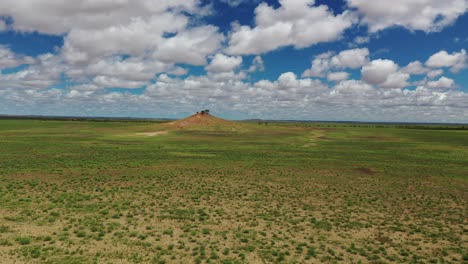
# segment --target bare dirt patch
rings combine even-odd
[[[198,113],[183,119],[164,124],[168,129],[191,130],[206,130],[229,131],[241,131],[246,129],[244,124],[219,118],[209,114],[204,114]]]
[[[159,131],[155,132],[151,132],[141,133],[136,133],[136,135],[143,136],[149,136],[151,137],[160,135],[164,135],[168,134],[168,131]]]
[[[28,173],[20,173],[9,175],[7,176],[13,179],[20,180],[24,181],[37,180],[45,182],[56,182],[60,181],[64,177],[61,177],[61,175],[50,173],[30,172],[26,172]]]
[[[377,172],[374,170],[370,168],[362,167],[358,168],[355,169],[355,170],[363,174],[370,175],[375,175]]]
[[[382,136],[355,136],[357,137],[353,137],[357,139],[370,140],[387,141],[391,140],[393,139],[388,137]]]

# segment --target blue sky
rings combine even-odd
[[[310,0],[256,1],[237,0],[113,1],[78,1],[59,3],[52,0],[31,1],[19,0],[12,5],[10,1],[0,0],[0,114],[30,114],[96,116],[167,117],[178,118],[208,107],[213,114],[232,119],[260,118],[281,119],[428,122],[468,122],[468,75],[466,50],[468,46],[468,0],[426,1],[397,0],[386,2],[363,0],[314,1]]]

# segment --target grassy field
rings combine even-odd
[[[2,120],[0,124],[0,259],[2,263],[150,263],[468,263],[468,228],[467,224],[468,186],[468,130],[417,129],[407,129],[388,126],[324,124],[247,124],[248,129],[241,132],[180,130],[154,136],[139,134],[158,130],[158,123],[113,122]]]

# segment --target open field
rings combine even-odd
[[[324,124],[245,124],[245,129],[238,131],[215,131],[181,130],[158,133],[159,124],[135,122],[93,122],[14,120],[0,120],[0,259],[6,263],[135,263],[437,263],[463,263],[468,261],[468,130],[406,129],[388,126]]]

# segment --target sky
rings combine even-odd
[[[203,109],[210,109],[212,114],[229,119],[271,119],[349,121],[468,123],[468,0],[400,0],[386,1],[364,0],[138,0],[78,0],[72,1],[38,0],[0,0],[0,114],[20,115],[97,116],[122,117],[181,118]]]

